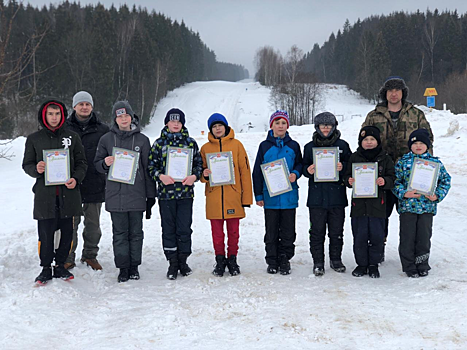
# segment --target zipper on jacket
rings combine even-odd
[[[225,219],[224,214],[224,188],[225,187],[221,186],[221,194],[222,210],[222,218]],[[221,137],[219,140],[220,150],[221,153],[222,151],[222,146]]]

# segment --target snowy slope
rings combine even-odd
[[[391,218],[390,233],[385,262],[380,269],[382,277],[378,280],[352,277],[350,273],[338,274],[326,267],[326,275],[318,279],[311,274],[312,265],[308,245],[308,211],[306,207],[307,180],[300,178],[300,206],[297,212],[297,231],[296,254],[291,262],[293,271],[290,276],[267,275],[264,259],[264,225],[262,208],[255,206],[247,210],[247,218],[241,221],[239,262],[242,272],[241,276],[217,278],[211,274],[214,258],[209,224],[204,215],[204,185],[196,184],[193,232],[193,255],[188,260],[195,274],[169,282],[165,277],[167,264],[162,253],[160,219],[156,205],[152,219],[144,221],[145,236],[140,280],[121,284],[116,283],[118,273],[113,264],[111,221],[107,211],[102,214],[102,239],[98,256],[105,270],[96,272],[80,264],[74,269],[75,279],[69,282],[53,281],[44,287],[34,287],[33,280],[40,270],[37,249],[36,223],[32,218],[32,179],[22,172],[21,163],[25,138],[16,139],[12,145],[16,156],[11,162],[0,158],[0,195],[2,206],[0,213],[0,328],[1,349],[171,349],[175,348],[206,349],[230,348],[267,349],[463,349],[467,342],[466,315],[467,281],[465,252],[467,248],[465,200],[467,196],[467,116],[424,109],[435,133],[435,153],[440,156],[452,177],[452,189],[435,218],[430,262],[433,269],[426,279],[408,279],[401,271],[397,250],[398,238],[398,214]],[[175,106],[186,111],[188,128],[201,147],[206,141],[206,120],[212,112],[223,112],[237,132],[243,128],[244,133],[237,133],[253,164],[258,144],[264,139],[271,108],[268,104],[268,90],[254,83],[201,82],[189,84],[169,94],[159,105],[152,122],[144,131],[153,141],[158,137],[166,111]],[[340,116],[339,129],[354,151],[357,143],[357,134],[366,113],[374,107],[343,86],[326,86],[326,109]],[[350,220],[346,220],[343,262],[350,271],[354,266]],[[289,133],[303,146],[311,139],[314,126],[292,126]],[[443,137],[451,120],[459,120],[460,130],[450,137]],[[79,257],[82,246],[81,239],[76,253]],[[255,128],[245,128],[250,121]]]

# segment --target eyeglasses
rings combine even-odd
[[[334,125],[324,124],[320,124],[319,127],[324,128],[332,128],[333,126]]]

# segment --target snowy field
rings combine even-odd
[[[34,286],[34,279],[41,270],[38,259],[36,221],[32,220],[33,182],[21,169],[25,137],[12,142],[13,161],[0,159],[0,194],[2,209],[0,213],[0,349],[218,349],[222,348],[273,349],[465,349],[467,342],[466,212],[467,184],[467,115],[454,115],[447,111],[429,111],[423,106],[435,135],[435,154],[440,156],[452,178],[452,188],[434,220],[430,274],[427,278],[409,279],[402,273],[398,255],[398,216],[394,213],[390,221],[390,232],[385,261],[380,268],[381,279],[355,278],[350,273],[354,266],[350,220],[346,221],[343,260],[348,272],[337,274],[327,266],[324,277],[314,277],[308,243],[307,178],[300,178],[300,206],[297,213],[296,255],[292,260],[292,275],[267,275],[264,257],[264,222],[262,209],[256,206],[247,210],[247,218],[241,221],[239,261],[241,276],[217,278],[212,275],[214,259],[209,223],[205,218],[204,185],[197,183],[196,188],[193,229],[193,253],[189,260],[193,275],[172,281],[166,279],[167,264],[162,251],[160,221],[157,206],[153,209],[153,219],[144,221],[145,234],[141,280],[118,284],[113,258],[110,214],[104,211],[101,224],[103,233],[98,257],[105,270],[96,272],[80,264],[72,270],[76,278],[68,282],[54,280],[44,287]],[[214,112],[224,113],[245,147],[253,165],[258,145],[264,138],[271,109],[268,103],[269,91],[256,83],[247,81],[239,83],[215,82],[192,83],[172,92],[159,105],[151,124],[143,131],[153,142],[159,135],[165,113],[171,106],[185,110],[188,128],[201,147],[206,141],[206,119]],[[325,109],[339,116],[339,128],[352,149],[356,149],[358,131],[365,116],[374,106],[343,86],[326,86]],[[290,127],[290,135],[303,146],[310,140],[314,127]],[[459,122],[461,128],[451,136],[443,137],[453,119]],[[82,246],[81,236],[76,255],[79,259]]]

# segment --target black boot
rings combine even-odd
[[[344,273],[346,271],[346,267],[343,264],[341,260],[332,261],[331,259],[330,263],[330,267],[335,271],[340,273]]]
[[[368,274],[370,278],[380,278],[380,275],[379,270],[377,265],[370,265],[368,268]]]
[[[315,263],[313,269],[313,274],[316,276],[323,276],[325,273],[324,262],[322,263]]]
[[[287,275],[291,273],[291,268],[290,263],[286,255],[281,255],[280,259],[280,263],[279,270],[281,275]]]
[[[74,279],[74,276],[69,270],[65,269],[64,265],[55,265],[53,271],[53,277],[56,278],[60,278],[64,280],[69,280]]]
[[[352,275],[356,277],[361,277],[367,274],[367,266],[361,266],[359,265],[353,270]]]
[[[227,263],[227,267],[231,276],[235,276],[240,274],[240,271],[239,266],[237,263],[236,256],[234,255],[232,255],[228,258]]]
[[[138,270],[138,266],[131,266],[129,270],[129,279],[135,280],[139,280],[140,278],[139,272]]]
[[[36,277],[35,282],[38,284],[45,285],[48,281],[52,279],[52,270],[50,266],[46,267],[43,267],[43,268],[40,274]]]
[[[127,282],[130,278],[130,273],[129,269],[120,269],[120,273],[118,275],[118,279],[117,277],[118,283],[124,282]]]
[[[169,259],[169,267],[167,273],[167,278],[170,280],[174,280],[177,278],[179,267],[178,258],[177,257]]]
[[[267,273],[272,274],[277,274],[278,270],[279,270],[277,264],[269,264],[267,268]]]
[[[214,269],[212,272],[213,275],[218,277],[222,277],[224,275],[226,264],[227,264],[225,256],[221,255],[216,255],[215,261],[216,259],[216,264]]]
[[[188,256],[183,254],[178,256],[178,260],[180,273],[182,276],[187,276],[192,274],[192,269],[188,266],[187,261]]]

